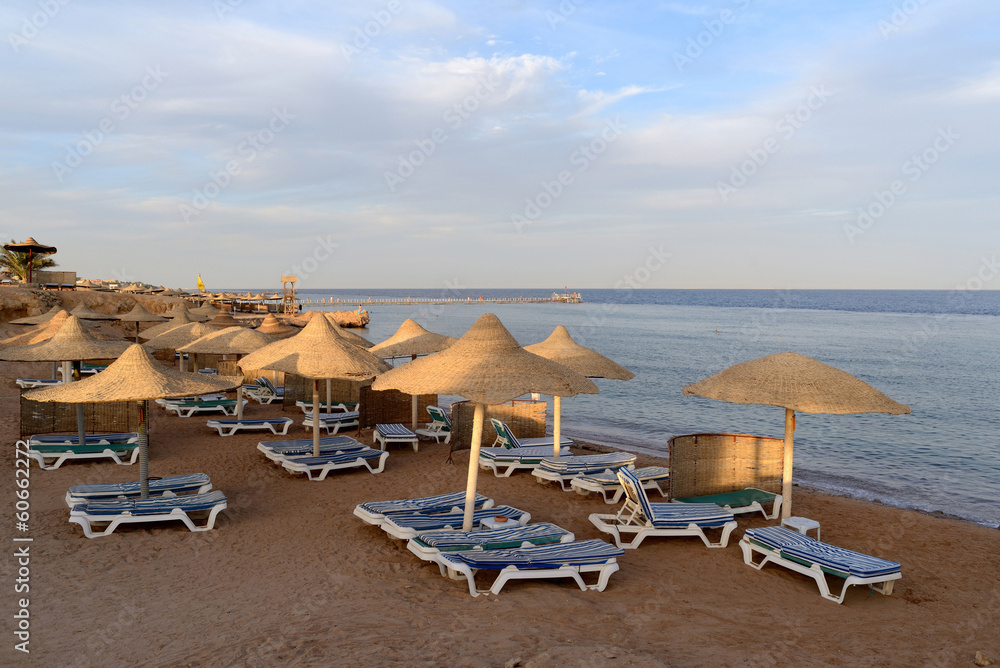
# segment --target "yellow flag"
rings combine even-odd
[[[205,285],[199,273],[197,280],[196,287],[200,290],[204,291],[205,289]]]

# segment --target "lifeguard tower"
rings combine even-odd
[[[282,276],[281,280],[283,284],[283,314],[287,316],[294,316],[297,312],[297,307],[295,297],[295,285],[297,281],[297,276]]]

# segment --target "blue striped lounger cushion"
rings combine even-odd
[[[545,459],[540,462],[538,469],[566,475],[585,473],[594,473],[610,469],[616,469],[633,464],[636,459],[636,455],[629,453],[610,453],[597,455],[575,456],[565,459],[561,458]]]
[[[401,424],[395,423],[391,423],[387,424],[377,423],[376,428],[380,435],[388,439],[413,439],[418,437],[415,433]]]
[[[70,496],[112,496],[136,494],[140,494],[140,484],[137,480],[132,482],[118,483],[88,484],[72,486],[69,490]],[[178,491],[190,488],[197,489],[210,482],[209,475],[200,473],[149,480],[149,493],[157,493],[168,490],[173,491]]]
[[[527,567],[536,569],[557,568],[567,565],[601,564],[624,554],[624,550],[598,539],[584,541],[553,544],[506,550],[473,550],[451,553],[449,557],[459,559],[476,569],[502,569],[512,565],[519,568]]]
[[[779,526],[770,526],[753,529],[748,529],[744,532],[746,538],[773,550],[780,550],[787,546],[802,545],[815,541],[807,536],[796,531]]]
[[[85,434],[85,444],[99,444],[103,441],[112,444],[121,444],[131,442],[137,442],[138,438],[138,432],[126,433]],[[43,434],[41,435],[34,435],[29,438],[29,444],[79,444],[79,434]]]
[[[359,419],[359,411],[353,411],[351,412],[323,413],[320,414],[320,420],[323,422],[337,422],[354,421]],[[312,418],[311,413],[306,417]]]
[[[734,519],[731,512],[721,508],[715,504],[691,504],[649,503],[653,516],[648,518],[654,528],[686,528],[690,523],[702,528],[720,528]]]
[[[464,506],[466,492],[456,492],[434,496],[412,499],[366,502],[358,505],[363,510],[376,515],[389,515],[393,514],[446,512],[457,506]],[[491,499],[478,493],[475,497],[475,506],[478,508]]]
[[[833,571],[838,574],[851,575],[861,578],[869,578],[892,574],[900,571],[900,564],[820,542],[783,527],[766,527],[766,535],[771,534],[771,542],[781,542],[780,553],[782,557],[818,565],[823,568]],[[758,535],[763,529],[751,530],[748,537],[759,539]],[[795,534],[805,539],[804,542],[786,535]],[[777,531],[772,530],[782,530],[780,535]]]
[[[669,469],[665,467],[651,466],[632,470],[633,474],[642,482],[646,482],[654,480],[661,480],[669,478]],[[589,474],[584,476],[580,476],[580,480],[596,483],[605,486],[610,486],[615,487],[621,484],[615,472],[604,471],[599,473]]]
[[[571,532],[550,523],[538,523],[523,526],[515,525],[509,528],[465,532],[459,531],[438,531],[418,534],[413,540],[422,545],[446,552],[469,550],[477,548],[492,549],[517,548],[524,542],[539,544],[558,542]]]
[[[525,462],[533,460],[540,461],[548,457],[553,457],[554,451],[552,446],[537,446],[533,447],[525,447],[510,449],[511,448],[494,447],[482,448],[480,451],[480,456],[488,459],[500,461],[521,461]],[[568,458],[573,455],[565,454],[559,458]]]
[[[276,454],[287,455],[307,455],[313,452],[313,439],[296,439],[298,440],[262,441],[263,446]],[[320,453],[332,454],[338,451],[348,451],[364,449],[369,447],[351,437],[345,436],[319,438]]]
[[[186,512],[194,512],[210,510],[218,504],[227,500],[224,494],[220,490],[207,493],[182,496],[166,497],[158,497],[154,499],[120,499],[96,500],[74,506],[71,512],[83,512],[89,515],[119,515],[128,513],[134,516],[158,514],[166,514],[176,507]]]
[[[292,462],[310,467],[315,466],[322,466],[326,464],[335,464],[351,462],[355,461],[360,458],[365,460],[379,457],[383,455],[383,451],[368,448],[368,450],[363,450],[351,451],[317,456],[296,456],[288,460]]]
[[[411,529],[420,532],[441,529],[450,526],[462,526],[464,518],[464,513],[425,514],[419,513],[390,515],[387,520],[400,527]],[[524,511],[508,506],[498,506],[493,508],[477,510],[473,512],[473,526],[478,525],[482,520],[501,515],[516,519],[524,515]]]

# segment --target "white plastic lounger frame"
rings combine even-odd
[[[342,402],[338,403],[333,403],[329,404],[329,411],[333,413],[341,412],[346,413],[359,411],[359,404],[348,402]],[[305,415],[312,415],[312,401],[295,401],[295,405],[301,409]],[[322,412],[327,412],[328,406],[325,402],[320,401],[320,408]]]
[[[217,515],[227,507],[227,500],[221,491],[216,490],[205,494],[153,498],[144,500],[132,499],[97,500],[76,505],[71,510],[69,522],[79,524],[88,538],[110,535],[121,524],[173,521],[181,521],[192,532],[207,531],[213,529]],[[207,514],[204,525],[196,525],[191,516]]]
[[[54,386],[63,384],[63,380],[59,379],[39,379],[19,378],[14,382],[23,389],[28,389],[32,388]]]
[[[618,571],[617,556],[621,556],[622,551],[600,540],[595,539],[586,541],[526,547],[512,550],[493,550],[441,553],[438,558],[450,577],[458,580],[461,575],[466,578],[470,593],[474,597],[484,594],[498,595],[505,584],[511,580],[572,578],[582,591],[592,590],[604,591],[611,575]],[[499,576],[488,589],[476,588],[475,575],[480,570],[500,570]],[[581,576],[582,573],[598,573],[597,584],[587,585]],[[553,556],[540,564],[519,563],[523,557],[543,559],[548,553]],[[478,564],[469,560],[489,555],[492,562],[481,568],[476,568]],[[516,562],[502,567],[504,557],[509,557]],[[579,558],[575,554],[586,555]]]
[[[419,440],[416,433],[407,428],[403,424],[393,423],[389,424],[377,423],[373,435],[373,440],[380,445],[380,450],[386,450],[389,443],[410,443],[414,452],[418,452]]]
[[[420,513],[463,513],[466,492],[462,491],[420,498],[366,502],[357,505],[352,513],[370,525],[381,526],[386,517],[399,514]],[[475,498],[475,509],[488,509],[494,507],[494,500],[478,493]]]
[[[386,516],[380,526],[391,537],[404,540],[408,540],[423,532],[446,529],[460,529],[463,524],[464,511],[460,510],[453,513],[426,514],[421,513],[397,514]],[[530,513],[509,506],[504,505],[485,509],[475,510],[473,514],[473,526],[477,526],[485,519],[501,515],[506,516],[512,520],[512,524],[526,525],[530,518]]]
[[[572,488],[579,494],[586,496],[593,492],[601,494],[605,502],[610,505],[618,502],[624,494],[624,489],[614,472],[580,476],[572,479],[570,483]],[[657,490],[662,497],[667,497],[668,491],[660,485],[669,481],[669,469],[665,467],[652,466],[632,470],[645,490]]]
[[[342,452],[329,455],[298,457],[287,457],[281,460],[282,466],[290,472],[299,473],[305,473],[310,481],[323,481],[331,471],[361,467],[365,467],[374,475],[382,472],[389,453],[371,449],[354,451]],[[378,459],[377,466],[373,467],[369,460]]]
[[[522,447],[552,446],[554,438],[554,436],[548,436],[518,439],[504,422],[491,417],[490,421],[497,435],[493,445],[503,447],[510,449]],[[560,449],[573,446],[574,442],[570,439],[566,437],[562,437],[560,441]]]
[[[468,532],[445,530],[424,532],[410,539],[407,544],[407,549],[422,560],[436,563],[439,567],[442,576],[447,576],[447,566],[437,557],[460,551],[492,549],[506,549],[523,548],[544,544],[573,542],[575,538],[573,533],[551,523],[539,523],[522,525],[511,523],[515,525],[511,528],[487,530],[475,530]],[[433,538],[445,538],[447,550],[433,545]]]
[[[66,460],[111,458],[117,465],[132,465],[137,461],[139,453],[138,442],[115,444],[88,444],[82,447],[75,445],[58,445],[30,446],[26,441],[18,441],[15,447],[19,450],[26,450],[30,458],[35,460],[42,470],[53,470],[59,468]],[[55,460],[50,462],[46,460]]]
[[[450,443],[451,433],[451,424],[447,412],[443,409],[437,406],[426,406],[427,410],[433,421],[426,424],[425,428],[418,429],[414,432],[419,436],[434,439],[436,443],[441,443],[440,439],[443,437],[446,444]]]
[[[894,581],[902,577],[899,563],[887,561],[820,542],[783,527],[771,527],[748,529],[739,543],[746,564],[758,570],[768,563],[779,565],[812,578],[816,583],[823,598],[841,604],[849,588],[855,585],[870,585],[874,591],[887,596],[892,594]],[[845,580],[839,595],[832,595],[826,576],[827,572]],[[752,560],[755,552],[765,556],[758,564]],[[858,575],[849,572],[853,568],[868,572]]]
[[[731,513],[711,503],[701,504],[650,503],[641,485],[632,472],[626,469],[620,469],[617,474],[624,489],[626,499],[623,506],[617,514],[591,514],[588,519],[601,531],[611,534],[619,547],[626,549],[636,549],[645,538],[652,536],[674,537],[679,536],[698,536],[708,548],[726,548],[731,532],[738,526]],[[704,529],[721,529],[722,533],[718,543],[711,542]],[[623,542],[623,536],[633,536],[632,542]]]
[[[356,411],[340,414],[336,413],[324,414],[320,414],[320,427],[326,429],[328,435],[336,435],[341,428],[356,427],[359,425],[359,413]],[[313,419],[311,415],[303,419],[303,426],[311,429],[313,425]]]
[[[552,445],[535,446],[512,448],[482,448],[480,452],[479,464],[480,468],[493,471],[495,477],[508,477],[516,470],[534,470],[542,460],[548,457],[553,457],[554,449]],[[574,455],[568,448],[561,448],[561,457],[570,457]]]
[[[267,458],[280,464],[284,460],[288,458],[300,457],[313,455],[313,439],[298,439],[300,440],[276,441],[262,441],[258,443],[257,447]],[[367,451],[370,447],[349,436],[336,436],[320,438],[320,455],[329,455],[341,452],[349,452],[362,450]]]
[[[180,403],[174,404],[168,403],[164,405],[166,410],[176,412],[179,417],[186,418],[193,416],[194,413],[213,412],[220,412],[224,415],[235,416],[237,413],[237,407],[236,400],[220,400],[218,401],[204,401]],[[246,399],[242,399],[242,404],[243,408],[248,403]]]
[[[231,436],[241,430],[267,430],[276,435],[286,435],[289,427],[293,422],[292,418],[283,417],[279,418],[232,420],[210,420],[206,423],[208,427],[216,429],[220,436]]]
[[[734,514],[742,514],[746,513],[759,512],[763,515],[765,519],[773,520],[779,517],[784,497],[780,494],[775,494],[753,488],[747,488],[747,491],[760,492],[762,496],[766,495],[772,498],[770,502],[771,508],[770,514],[758,499],[753,501],[747,505],[737,506],[734,507],[719,500],[712,500],[713,496],[723,497],[726,495],[712,495],[705,497],[699,497],[706,499],[703,501],[696,501],[697,497],[687,500],[682,501],[678,499],[671,500],[676,503],[707,502],[712,502],[727,510]]]
[[[72,486],[66,494],[65,501],[69,507],[95,500],[105,500],[123,498],[138,498],[140,494],[140,482],[89,484]],[[194,493],[203,494],[211,490],[212,486],[208,475],[200,473],[154,479],[149,481],[149,490],[151,497],[170,496],[175,496],[181,493]]]
[[[564,459],[545,459],[536,466],[532,472],[538,483],[545,484],[552,482],[558,482],[563,491],[571,491],[570,483],[574,478],[584,475],[599,473],[612,473],[620,468],[633,468],[636,457],[633,453],[616,452],[596,455],[576,456]]]

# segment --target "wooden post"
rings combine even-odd
[[[786,408],[785,417],[784,456],[783,462],[782,493],[783,498],[782,505],[782,518],[791,517],[792,497],[793,444],[794,439],[795,423],[795,415],[793,409]]]
[[[475,507],[475,501],[479,466],[478,461],[480,452],[485,412],[485,406],[477,402],[475,405],[473,426],[471,438],[471,446],[463,524],[463,531],[471,531],[473,527],[473,515]]]
[[[561,431],[561,396],[554,396],[554,457],[559,457],[560,453]]]
[[[319,379],[313,379],[313,391],[312,395],[313,409],[313,456],[317,457],[320,456],[319,432],[320,426],[320,413],[319,390]]]

